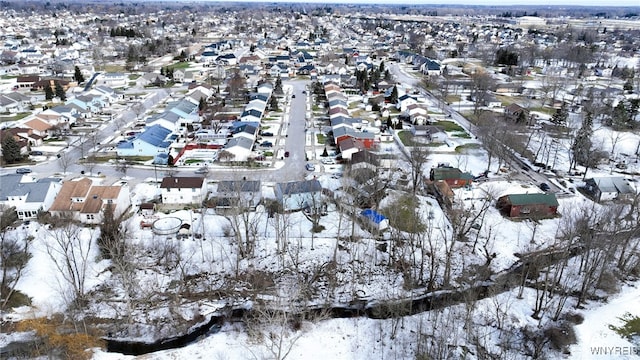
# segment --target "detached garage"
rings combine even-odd
[[[554,193],[534,193],[532,194],[517,194],[505,195],[499,198],[496,205],[499,210],[506,216],[514,218],[540,218],[556,216],[559,204]]]

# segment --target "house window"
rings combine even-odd
[[[112,204],[113,202],[113,200],[112,199],[108,199],[107,202],[107,204]]]
[[[531,213],[531,209],[527,207],[523,207],[522,209],[521,207],[520,213],[523,214],[529,214]]]

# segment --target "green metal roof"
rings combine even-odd
[[[473,180],[473,175],[469,173],[463,173],[460,169],[456,168],[444,167],[440,167],[436,168],[433,168],[433,180],[437,181],[438,180],[456,179],[469,180]]]
[[[559,204],[555,195],[550,193],[534,193],[530,194],[516,194],[508,195],[509,200],[512,205],[524,205],[545,204],[549,206],[558,206]]]

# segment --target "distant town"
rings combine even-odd
[[[0,358],[52,357],[65,359],[180,358],[356,359],[389,358],[591,358],[595,345],[638,353],[640,332],[637,303],[640,259],[640,7],[383,5],[203,2],[4,2],[0,19],[0,139],[2,152],[0,174]]]

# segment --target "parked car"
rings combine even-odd
[[[274,134],[270,132],[262,132],[261,135],[266,137],[270,137],[275,135]]]
[[[268,141],[265,141],[261,143],[261,146],[264,147],[272,147],[273,145],[272,143]]]
[[[16,173],[19,174],[27,174],[32,172],[32,170],[27,168],[18,168],[17,170],[16,168]]]
[[[550,190],[550,186],[546,183],[540,183],[539,188],[544,191],[545,191],[545,192]]]
[[[332,165],[337,163],[336,162],[334,159],[330,158],[324,158],[321,160],[322,164],[328,165]]]
[[[289,151],[285,151],[284,155],[287,159],[289,157],[290,153]]]
[[[315,171],[315,166],[311,163],[307,163],[305,167],[307,169],[305,170],[311,171]]]
[[[31,150],[30,155],[35,156],[39,156],[43,155],[43,152],[41,151],[32,151]]]
[[[295,98],[296,97],[294,93],[292,96],[292,98]]]

